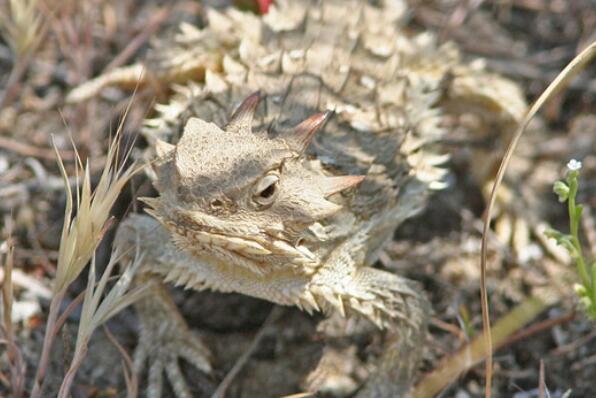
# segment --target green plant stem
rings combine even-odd
[[[572,171],[568,179],[569,187],[569,191],[568,208],[570,223],[571,240],[574,247],[574,251],[572,254],[576,263],[577,269],[583,284],[590,292],[594,289],[584,260],[581,246],[578,235],[579,227],[579,218],[577,214],[577,209],[575,201],[578,188],[577,175],[577,171]]]
[[[596,285],[595,287],[596,281],[596,263],[592,264],[591,272],[592,276],[592,315],[595,319],[596,317]]]

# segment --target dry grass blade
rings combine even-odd
[[[85,296],[83,302],[82,313],[78,330],[74,355],[70,366],[62,383],[58,396],[60,398],[67,398],[74,378],[88,350],[88,343],[94,331],[121,310],[136,301],[144,292],[143,286],[128,292],[132,279],[142,260],[142,256],[137,256],[131,265],[127,267],[114,286],[102,300],[102,297],[110,275],[115,265],[120,259],[119,253],[112,253],[111,259],[95,288],[95,259],[92,259]]]
[[[488,299],[486,289],[486,273],[488,234],[497,191],[502,182],[506,170],[519,141],[531,120],[545,103],[568,85],[571,79],[584,69],[587,64],[593,59],[596,54],[596,42],[593,42],[572,60],[557,76],[554,80],[533,104],[523,119],[508,146],[495,178],[488,205],[485,212],[481,251],[481,295],[483,322],[486,356],[486,375],[485,396],[489,398],[491,394],[492,368],[492,340],[490,330],[490,319],[488,307]]]
[[[14,247],[9,243],[5,243],[6,249],[6,254],[4,264],[4,277],[2,285],[2,309],[3,313],[2,320],[3,324],[0,330],[3,340],[7,347],[7,351],[10,371],[10,384],[12,396],[16,398],[20,398],[24,394],[26,367],[19,349],[15,341],[12,326],[12,315],[13,291],[12,277],[14,253]]]
[[[61,159],[59,161],[59,166],[64,179],[67,192],[67,204],[65,212],[65,222],[61,238],[57,271],[54,287],[54,292],[58,292],[64,289],[74,281],[91,258],[97,246],[102,239],[110,217],[110,210],[124,186],[137,170],[132,166],[124,170],[117,162],[118,138],[110,146],[107,156],[107,162],[95,191],[91,191],[90,173],[88,165],[82,170],[83,176],[80,196],[77,194],[77,216],[72,220],[73,199],[72,192],[68,183],[68,177]]]
[[[0,32],[13,51],[15,58],[10,74],[4,83],[3,91],[0,92],[0,110],[16,94],[19,82],[24,74],[32,58],[32,55],[42,41],[47,29],[47,19],[44,18],[38,6],[38,0],[10,0],[7,6],[3,7],[5,10],[0,9]]]
[[[33,50],[38,44],[42,23],[42,17],[39,9],[37,0],[10,0],[7,8],[6,13],[0,13],[0,29],[3,33],[8,43],[17,56],[25,54]]]
[[[59,308],[68,287],[79,275],[93,257],[96,249],[102,239],[110,221],[110,211],[121,191],[133,175],[140,169],[134,166],[125,167],[126,155],[123,162],[119,163],[119,146],[121,135],[122,123],[109,147],[105,165],[95,190],[91,190],[91,177],[88,163],[84,168],[79,158],[75,171],[77,178],[76,203],[77,215],[73,219],[73,212],[75,201],[68,179],[67,173],[59,153],[54,142],[54,148],[57,155],[59,168],[64,181],[67,200],[64,218],[64,224],[61,236],[56,273],[53,289],[53,297],[51,301],[42,351],[31,395],[32,398],[37,398],[41,396],[43,381],[54,337],[57,332],[57,323]],[[107,307],[101,307],[102,313],[101,319],[105,320],[115,313],[113,307],[110,312]],[[82,174],[82,182],[78,179]]]
[[[5,241],[0,248],[7,253],[4,262],[4,276],[2,286],[2,304],[3,316],[2,318],[6,334],[12,334],[12,317],[13,291],[12,277],[14,248]]]

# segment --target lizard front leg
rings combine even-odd
[[[431,313],[430,305],[417,283],[385,271],[365,266],[366,245],[369,237],[368,228],[364,228],[335,249],[309,286],[307,295],[312,295],[316,304],[325,312],[337,311],[344,316],[358,316],[367,319],[387,332],[383,354],[379,359],[375,371],[357,397],[362,398],[406,397],[413,384],[423,350],[427,332],[427,326]]]
[[[162,396],[163,378],[163,372],[167,375],[168,380],[178,398],[190,398],[192,395],[182,374],[179,363],[179,359],[183,359],[198,369],[206,373],[211,373],[210,352],[197,336],[190,329],[178,310],[167,289],[157,277],[145,274],[139,278],[143,284],[149,284],[147,295],[135,304],[140,325],[139,341],[134,353],[134,369],[138,375],[142,372],[146,364],[148,365],[148,378],[147,397],[157,398]]]
[[[212,371],[209,351],[199,338],[188,326],[159,275],[154,274],[151,270],[157,267],[167,267],[168,237],[158,223],[148,217],[142,216],[132,216],[120,226],[115,241],[124,253],[135,251],[127,249],[137,244],[145,255],[145,264],[133,283],[147,285],[145,295],[134,304],[139,320],[139,341],[134,354],[134,370],[139,376],[147,365],[148,383],[147,398],[158,398],[162,396],[164,372],[177,398],[191,398],[192,395],[182,374],[179,362],[181,358],[203,372],[208,373]]]

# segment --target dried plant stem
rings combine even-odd
[[[211,398],[222,398],[225,396],[225,392],[231,383],[249,359],[256,349],[270,326],[278,319],[282,312],[281,307],[274,307],[256,335],[248,348],[238,359],[232,368],[224,378],[216,390],[211,396]]]
[[[18,85],[30,64],[36,51],[45,38],[48,27],[48,19],[41,16],[38,6],[37,0],[28,2],[21,0],[17,1],[10,1],[8,9],[2,9],[3,14],[0,14],[0,34],[4,33],[4,38],[9,44],[15,55],[15,60],[8,78],[4,86],[4,91],[0,93],[0,109],[4,108],[13,98],[18,91]]]
[[[546,391],[544,368],[544,361],[542,360],[540,361],[539,376],[539,393],[538,398],[545,398],[545,389]]]
[[[140,293],[125,294],[138,263],[125,272],[103,302],[101,298],[113,266],[119,258],[115,256],[108,265],[96,289],[94,289],[95,277],[95,252],[111,223],[110,211],[121,191],[133,175],[141,169],[133,165],[126,167],[125,165],[129,152],[125,154],[124,161],[120,162],[119,147],[123,122],[128,112],[128,107],[114,139],[109,147],[104,166],[99,180],[95,188],[91,188],[91,174],[89,162],[84,165],[74,147],[77,162],[75,167],[76,189],[71,189],[68,176],[63,161],[55,144],[54,148],[63,180],[67,198],[56,273],[54,280],[53,295],[50,306],[41,355],[34,380],[31,398],[39,398],[42,393],[44,380],[54,339],[64,320],[66,315],[59,317],[60,308],[68,288],[91,261],[91,269],[84,298],[75,354],[66,378],[61,388],[61,396],[67,397],[70,385],[87,351],[87,343],[94,329],[136,299]],[[67,312],[74,308],[71,302]]]
[[[596,40],[574,58],[559,74],[534,103],[530,108],[522,120],[507,148],[496,175],[484,217],[483,234],[481,248],[481,280],[480,284],[484,338],[485,343],[486,365],[485,371],[486,375],[485,392],[485,397],[490,398],[491,394],[492,374],[492,337],[490,332],[490,317],[488,305],[488,296],[486,288],[486,269],[488,245],[488,234],[497,191],[502,182],[507,168],[520,139],[530,122],[546,101],[554,96],[567,86],[572,78],[585,68],[588,63],[596,56]]]
[[[70,389],[74,380],[74,378],[79,369],[82,364],[88,350],[87,344],[85,344],[80,353],[80,355],[76,355],[73,359],[59,389],[58,398],[69,398],[70,394]]]
[[[102,327],[104,332],[113,345],[117,348],[121,355],[123,359],[123,364],[125,365],[123,368],[127,391],[126,398],[136,398],[138,395],[138,376],[134,370],[133,360],[127,352],[125,348],[118,342],[116,338],[104,324]]]
[[[10,372],[10,386],[13,397],[18,398],[22,397],[24,393],[25,376],[26,368],[20,351],[15,341],[12,326],[12,316],[13,288],[12,279],[14,255],[14,247],[9,242],[5,263],[5,268],[4,277],[2,285],[2,296],[3,324],[0,330],[4,337],[4,342],[7,346],[7,350]]]
[[[430,398],[434,397],[464,372],[486,358],[486,343],[483,336],[478,336],[471,342],[454,354],[445,359],[435,370],[425,376],[413,389],[411,397],[416,398]],[[492,340],[495,347],[500,347],[508,342],[510,336],[541,313],[547,308],[557,302],[562,296],[553,288],[548,295],[538,294],[527,299],[497,321],[491,330]]]
[[[18,141],[8,137],[0,137],[0,148],[5,149],[20,155],[29,156],[46,160],[55,160],[55,154],[52,149],[44,148]],[[61,155],[65,160],[72,161],[75,157],[75,153],[72,151],[61,151]]]
[[[25,72],[30,61],[31,57],[29,54],[23,57],[18,56],[16,59],[6,83],[4,91],[0,95],[0,109],[4,108],[5,105],[10,102],[17,91],[18,84]]]
[[[56,323],[58,318],[59,310],[65,295],[65,290],[61,290],[55,294],[51,301],[46,327],[40,360],[37,369],[30,398],[40,398],[42,391],[43,382],[46,372],[52,345],[57,332]]]
[[[131,56],[155,33],[170,15],[172,10],[172,6],[166,6],[151,16],[151,18],[139,34],[131,40],[127,46],[104,68],[104,72],[117,68],[126,63]]]

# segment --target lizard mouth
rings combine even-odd
[[[160,199],[154,198],[142,198],[150,207],[146,211],[162,223],[166,228],[172,232],[175,241],[181,248],[199,256],[211,255],[228,264],[241,266],[248,269],[257,274],[263,275],[275,269],[286,269],[290,268],[299,273],[309,275],[315,273],[320,264],[319,258],[304,244],[292,244],[282,237],[279,230],[264,231],[257,228],[241,229],[237,223],[222,222],[210,216],[200,212],[175,209],[165,210]]]
[[[284,240],[276,238],[270,236],[257,238],[253,237],[250,238],[203,231],[193,231],[193,240],[217,251],[224,250],[233,253],[237,256],[243,257],[248,263],[243,260],[241,264],[260,274],[264,274],[273,266],[282,267],[293,266],[306,274],[310,274],[315,272],[320,262],[316,255],[309,250],[305,245],[293,245]]]

